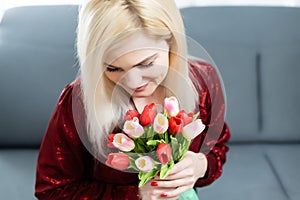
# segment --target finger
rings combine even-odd
[[[194,173],[192,169],[190,168],[188,168],[188,169],[180,171],[177,173],[170,174],[163,180],[174,180],[179,179],[190,178],[194,176]]]
[[[164,180],[152,182],[151,184],[157,186],[155,187],[164,188],[169,188],[173,189],[179,187],[181,187],[187,185],[193,185],[194,183],[193,179],[192,178],[188,178],[186,177],[184,178],[172,180]]]
[[[161,199],[165,199],[168,197],[164,195],[161,194],[164,194],[168,192],[177,189],[175,188],[164,188],[156,187],[154,188],[147,188],[147,189],[143,191],[142,199],[149,200],[147,199],[152,200]]]
[[[186,158],[185,160],[185,158],[176,164],[174,166],[170,172],[169,171],[169,176],[180,172],[183,171],[188,170],[193,164],[191,159]]]
[[[183,193],[189,190],[190,189],[192,188],[188,185],[184,185],[186,186],[179,187],[174,190],[172,190],[166,193],[167,196],[171,198],[177,198]]]
[[[170,197],[166,196],[168,197],[161,197],[157,199],[162,200],[177,200],[179,197],[180,196],[176,197]]]

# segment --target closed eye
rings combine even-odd
[[[157,53],[145,59],[141,62],[140,63],[133,66],[133,67],[148,68],[154,65],[154,62],[158,56]],[[125,71],[122,68],[115,66],[105,63],[103,64],[107,66],[106,69],[106,71],[111,72],[118,72]],[[150,61],[151,60],[153,60],[149,63],[147,64],[143,64]]]
[[[138,67],[145,68],[146,68],[150,67],[154,65],[154,61],[153,61],[148,64],[142,64],[138,65]]]
[[[121,71],[121,69],[119,68],[114,68],[108,67],[105,69],[109,72],[114,72]]]
[[[119,72],[120,70],[120,73],[123,69],[122,68],[107,64],[108,63],[104,63],[104,65],[108,66],[106,67],[106,71],[111,72]]]

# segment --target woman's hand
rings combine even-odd
[[[181,161],[174,165],[173,169],[171,170],[169,174],[165,179],[161,179],[157,176],[139,189],[140,196],[143,200],[170,199],[170,200],[174,199],[178,199],[181,194],[186,191],[194,187],[195,182],[200,178],[204,176],[207,169],[207,161],[206,156],[202,153],[196,153],[188,151],[185,155]]]

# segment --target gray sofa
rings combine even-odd
[[[232,138],[229,144],[230,149],[222,176],[210,186],[198,189],[199,199],[210,200],[216,199],[235,200],[296,200],[300,199],[300,175],[299,171],[300,159],[300,91],[298,87],[300,83],[300,26],[298,22],[300,18],[300,8],[274,7],[197,7],[181,9],[188,35],[200,43],[212,57],[221,73],[226,89],[228,110],[226,118],[231,130]],[[38,6],[14,8],[6,12],[0,25],[0,90],[1,94],[0,105],[0,199],[33,199],[35,174],[35,170],[39,146],[58,97],[64,86],[76,76],[78,69],[76,57],[75,42],[78,6]]]

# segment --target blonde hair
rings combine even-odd
[[[103,60],[105,53],[123,41],[135,31],[142,29],[148,36],[152,37],[165,39],[170,46],[170,52],[169,57],[170,69],[164,84],[179,100],[181,108],[190,111],[196,110],[197,97],[197,93],[189,77],[189,73],[187,63],[187,54],[186,41],[184,35],[184,28],[180,13],[173,0],[90,0],[80,7],[77,35],[77,51],[80,65],[81,87],[86,115],[86,126],[89,139],[93,146],[93,155],[106,157],[105,150],[106,145],[103,141],[123,117],[128,109],[132,109],[126,100],[126,94],[120,90],[113,93],[116,85],[110,81],[104,74],[105,68],[103,64]],[[174,81],[174,77],[184,80],[184,84],[180,81]],[[120,97],[112,99],[112,95],[117,95]],[[117,100],[119,102],[111,102]]]

